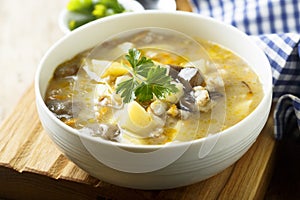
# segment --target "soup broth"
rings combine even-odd
[[[49,109],[64,123],[87,134],[122,143],[145,144],[165,144],[169,142],[179,142],[197,139],[225,130],[242,120],[254,110],[260,102],[263,96],[262,86],[257,75],[243,59],[231,51],[216,43],[196,38],[189,38],[179,33],[148,29],[128,33],[114,37],[94,48],[80,53],[71,59],[59,65],[56,69],[46,91],[45,102]]]

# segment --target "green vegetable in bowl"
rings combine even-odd
[[[72,13],[71,18],[68,22],[69,30],[73,30],[87,23],[97,19],[116,14],[121,13],[125,11],[125,8],[116,0],[95,0],[97,1],[89,0],[70,0],[68,4],[67,5],[67,10],[71,12]]]
[[[155,65],[155,64],[152,60],[145,57],[141,56],[141,52],[134,48],[129,50],[128,54],[125,56],[128,62],[130,63],[131,67],[129,67],[132,78],[129,79],[118,84],[116,89],[117,93],[121,93],[121,98],[122,96],[124,102],[128,103],[133,100],[134,96],[138,102],[144,102],[151,101],[155,95],[159,99],[165,97],[166,94],[174,93],[178,91],[175,84],[171,83],[172,79],[171,77],[167,75],[167,69],[159,65]]]

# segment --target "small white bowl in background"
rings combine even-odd
[[[66,9],[65,9],[63,10],[62,10],[59,16],[58,23],[60,28],[63,32],[63,33],[67,34],[67,33],[71,32],[68,25],[69,19],[73,17],[71,16],[74,15],[74,14]],[[118,0],[119,3],[124,7],[126,11],[131,12],[136,12],[143,11],[145,10],[143,6],[138,2],[134,0]],[[101,17],[100,19],[102,19]]]

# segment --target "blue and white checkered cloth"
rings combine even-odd
[[[268,57],[272,68],[273,82],[273,100],[276,105],[274,113],[274,133],[276,139],[281,139],[285,133],[285,130],[293,123],[297,123],[300,130],[300,44],[300,0],[189,0],[193,6],[193,11],[200,14],[212,17],[234,26],[251,36]]]

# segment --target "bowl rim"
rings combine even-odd
[[[260,113],[263,109],[269,115],[272,99],[272,74],[270,64],[265,54],[255,43],[250,37],[243,32],[232,26],[223,22],[210,17],[201,15],[196,13],[192,13],[183,11],[177,11],[173,12],[157,10],[146,10],[143,12],[134,12],[122,13],[122,15],[116,15],[104,18],[100,20],[96,20],[89,23],[76,29],[68,34],[65,35],[53,44],[46,52],[42,58],[37,68],[34,82],[36,99],[36,104],[41,106],[41,107],[46,113],[55,123],[68,132],[91,141],[99,143],[103,145],[111,145],[122,148],[137,149],[145,149],[145,150],[184,146],[189,145],[205,142],[207,140],[215,139],[217,137],[230,134],[232,130],[244,125],[249,119],[254,117]],[[148,145],[134,144],[120,143],[111,141],[81,133],[77,130],[65,124],[57,118],[54,115],[47,107],[41,94],[40,85],[40,74],[44,63],[47,59],[49,55],[58,46],[71,35],[77,34],[84,31],[84,30],[110,20],[116,20],[121,17],[124,17],[134,15],[154,15],[152,14],[170,15],[191,16],[203,20],[208,20],[209,22],[216,23],[234,31],[237,32],[259,52],[264,60],[263,66],[269,66],[268,71],[268,76],[269,78],[267,87],[264,91],[264,95],[257,107],[248,115],[243,119],[236,124],[224,130],[209,136],[189,141],[179,142],[171,142],[166,144],[158,145]]]

